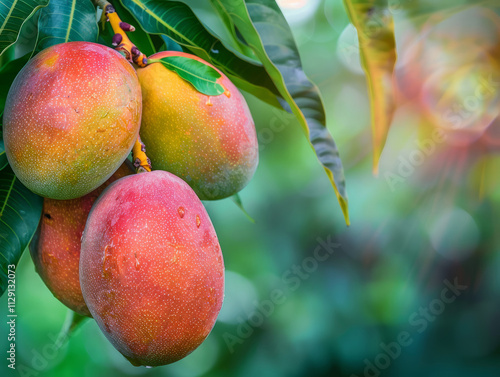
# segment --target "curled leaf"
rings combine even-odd
[[[360,50],[361,62],[365,72],[370,100],[373,143],[373,168],[374,174],[378,174],[379,159],[386,141],[388,132],[395,110],[395,104],[393,86],[393,74],[397,56],[394,33],[394,24],[387,0],[344,0],[345,7],[352,23],[357,30]]]
[[[288,107],[298,120],[303,130],[333,186],[347,225],[349,223],[348,205],[342,164],[337,147],[326,126],[326,118],[325,111],[319,90],[308,78],[303,70],[298,50],[293,37],[291,30],[275,0],[249,0],[245,1],[223,0],[211,0],[218,3],[218,11],[224,10],[231,19],[235,28],[239,30],[245,41],[259,59],[276,86],[285,102],[284,108]]]

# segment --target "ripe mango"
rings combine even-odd
[[[82,239],[80,263],[80,280],[83,296],[92,316],[109,341],[134,365],[157,366],[174,362],[186,356],[201,344],[211,331],[222,305],[224,289],[224,266],[221,251],[215,230],[205,209],[193,190],[181,179],[166,171],[153,171],[125,177],[110,185],[95,203],[89,215]]]
[[[130,63],[117,52],[105,46],[87,42],[70,42],[52,46],[42,51],[29,61],[16,77],[8,93],[4,115],[3,132],[6,154],[12,168],[22,183],[35,193],[53,199],[71,199],[81,197],[103,184],[123,162],[131,150],[139,131],[142,107],[141,91],[135,71]]]
[[[109,184],[120,178],[133,173],[133,171],[125,162],[105,183],[95,190],[80,198],[69,200],[57,200],[45,198],[43,206],[42,217],[38,228],[29,246],[31,255],[37,271],[46,285],[55,297],[72,310],[82,315],[91,316],[82,295],[79,279],[79,266],[81,239],[88,215],[94,202]]]
[[[141,138],[147,147],[147,153],[152,162],[153,169],[159,169],[169,171],[186,181],[202,200],[211,200],[220,199],[236,194],[251,180],[258,163],[258,145],[253,119],[243,96],[227,77],[217,69],[221,76],[217,82],[225,88],[225,93],[217,96],[208,96],[201,93],[176,73],[166,68],[160,63],[153,63],[137,70],[143,97],[143,110],[141,130]],[[170,56],[180,56],[192,58],[214,68],[211,64],[193,55],[174,51],[153,54],[149,59],[158,59]]]

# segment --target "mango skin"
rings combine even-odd
[[[137,72],[143,93],[143,107],[141,137],[147,148],[147,153],[152,162],[153,169],[159,169],[169,171],[186,181],[202,200],[213,200],[225,198],[235,194],[248,184],[258,166],[258,145],[254,123],[245,99],[231,81],[221,72],[217,70],[222,76],[217,80],[226,90],[225,94],[210,97],[199,92],[188,82],[159,63],[153,63],[143,68],[139,68]],[[209,63],[193,55],[174,51],[153,54],[149,59],[158,59],[169,56],[179,56],[188,57],[202,62],[212,67]]]
[[[71,199],[83,196],[103,184],[123,162],[129,153],[138,135],[142,108],[142,97],[136,73],[131,64],[117,52],[105,46],[87,42],[70,42],[49,47],[38,54],[22,69],[13,82],[7,97],[4,116],[3,131],[6,154],[11,167],[24,185],[37,194],[54,199]]]
[[[153,171],[122,178],[108,187],[93,206],[83,234],[80,262],[80,280],[84,299],[93,317],[109,341],[134,365],[157,366],[172,363],[186,356],[201,344],[211,331],[222,305],[224,290],[224,264],[217,236],[203,205],[191,188],[178,177],[163,171]]]
[[[35,266],[36,270],[48,288],[56,298],[69,308],[81,315],[91,316],[82,295],[79,278],[79,267],[81,240],[88,215],[94,202],[107,186],[116,180],[134,172],[125,162],[105,183],[95,190],[80,198],[69,200],[57,200],[45,198],[43,206],[42,217],[37,230],[29,246],[31,256]]]

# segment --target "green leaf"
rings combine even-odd
[[[212,64],[225,73],[231,81],[241,89],[258,96],[262,100],[281,108],[278,100],[279,92],[274,83],[262,65],[227,47],[217,38],[213,32],[204,26],[186,4],[176,1],[154,0],[121,0],[122,4],[136,17],[142,27],[149,33],[166,35],[191,52]]]
[[[37,227],[42,212],[43,198],[33,193],[24,186],[15,175],[10,167],[6,167],[0,173],[0,284],[0,297],[6,289],[8,270],[10,265],[17,265],[22,254],[28,245]]]
[[[172,56],[159,59],[149,60],[149,63],[161,63],[164,67],[177,73],[182,78],[190,83],[200,92],[206,95],[212,96],[216,96],[224,93],[225,89],[221,84],[217,83],[217,80],[222,76],[215,69],[199,61],[190,58],[178,56]]]
[[[373,141],[373,171],[377,175],[379,161],[395,111],[395,104],[393,80],[394,68],[397,59],[394,31],[394,22],[389,7],[388,0],[344,0],[344,4],[351,22],[357,30],[360,49],[361,62],[365,72],[370,100]]]
[[[6,49],[6,48],[15,43],[18,38],[20,30],[24,22],[41,7],[46,7],[50,0],[2,0],[0,3],[0,56]]]
[[[3,111],[9,89],[17,74],[29,60],[31,53],[28,53],[22,57],[11,61],[6,64],[0,68],[0,111],[4,112]]]
[[[53,45],[74,41],[80,41],[97,42],[98,31],[95,8],[90,0],[50,0],[49,5],[41,10],[38,25],[39,33],[35,53]]]
[[[165,45],[165,50],[172,51],[176,51],[183,52],[183,50],[181,46],[173,40],[167,36],[165,35],[161,35],[161,37]]]
[[[250,222],[255,223],[255,221],[248,213],[245,209],[242,202],[241,197],[240,198],[239,194],[236,194],[231,197],[233,201],[237,206],[244,214]]]
[[[11,61],[15,59],[15,44],[5,50],[3,54],[0,57],[0,67],[4,66],[6,64]]]
[[[218,30],[217,34],[220,39],[226,41],[233,48],[237,51],[242,53],[246,56],[255,60],[257,59],[252,51],[241,37],[240,33],[234,28],[234,24],[230,16],[225,11],[223,7],[217,2],[201,2],[194,0],[182,0],[186,2],[198,18],[205,21],[205,18],[208,12],[216,11],[219,26],[212,24]],[[223,32],[220,28],[226,29]]]
[[[4,169],[8,164],[8,161],[6,156],[3,138],[0,138],[0,171]]]
[[[308,139],[334,188],[347,224],[349,224],[348,203],[345,188],[345,181],[342,165],[337,147],[326,126],[325,111],[318,88],[308,79],[302,68],[299,53],[289,26],[275,1],[271,0],[211,0],[217,2],[231,17],[235,26],[263,64],[283,97],[300,123]]]
[[[3,139],[2,128],[2,121],[0,121],[0,171],[3,170],[7,165],[8,167],[8,161],[6,156],[4,143]],[[3,111],[1,115],[0,113],[0,119],[2,119],[3,113]]]

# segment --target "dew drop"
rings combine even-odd
[[[226,89],[224,92],[224,96],[225,94],[227,98],[230,98],[231,97],[231,93],[230,91]]]
[[[136,257],[135,260],[135,269],[138,270],[140,269],[140,264],[138,259]]]
[[[201,224],[201,220],[199,215],[196,215],[196,226],[199,228]]]
[[[113,249],[113,245],[106,245],[104,251],[102,277],[107,279],[111,277],[114,273],[121,274],[121,267],[113,256],[112,253]]]
[[[56,260],[55,256],[51,253],[46,253],[48,254],[42,254],[42,261],[43,261],[45,265],[51,265],[53,261],[54,263]]]
[[[208,106],[213,106],[213,104],[211,102],[211,97],[209,96],[207,101],[206,104]]]
[[[178,210],[178,211],[180,218],[183,218],[185,214],[185,209],[183,207],[179,207]]]

